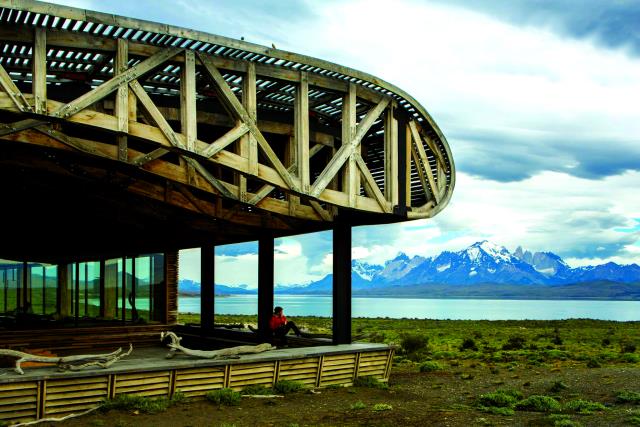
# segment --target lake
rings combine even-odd
[[[573,318],[584,318],[619,321],[640,320],[640,301],[584,300],[514,300],[387,298],[354,297],[352,301],[352,317],[428,318],[433,319],[477,320],[555,320]],[[275,305],[283,306],[287,316],[315,316],[332,317],[332,296],[274,295]],[[233,296],[215,297],[215,312],[221,314],[257,314],[257,295],[239,295]],[[200,297],[179,296],[179,312],[200,313]]]

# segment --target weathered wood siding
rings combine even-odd
[[[231,361],[225,365],[115,373],[87,376],[86,372],[69,373],[68,377],[25,381],[0,382],[0,421],[9,422],[28,421],[48,417],[58,417],[81,412],[99,405],[101,401],[124,394],[152,397],[172,397],[177,391],[191,398],[203,397],[209,391],[229,387],[237,391],[251,385],[273,386],[276,382],[284,380],[299,381],[309,388],[337,385],[350,386],[358,376],[372,376],[382,381],[388,381],[393,351],[389,350],[364,351],[280,360],[246,363]]]

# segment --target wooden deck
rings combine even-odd
[[[54,367],[25,368],[25,375],[18,375],[11,369],[5,369],[0,374],[0,421],[26,421],[49,417],[57,417],[84,411],[97,405],[103,400],[122,394],[132,394],[153,397],[170,397],[178,391],[191,398],[202,398],[208,391],[228,387],[238,390],[250,385],[271,386],[282,380],[293,380],[301,382],[310,388],[334,385],[351,386],[355,378],[361,376],[372,376],[384,381],[388,381],[393,351],[389,346],[382,344],[357,343],[352,344],[280,349],[253,355],[245,355],[235,359],[209,360],[180,355],[172,359],[165,359],[168,349],[164,347],[134,348],[132,355],[105,369],[90,369],[74,372],[60,372]]]

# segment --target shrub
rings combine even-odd
[[[522,397],[522,393],[516,390],[504,389],[499,389],[492,393],[483,394],[478,397],[478,402],[481,406],[490,407],[505,407],[512,408]]]
[[[639,392],[627,391],[620,391],[616,393],[616,402],[619,403],[627,403],[640,404],[640,394]]]
[[[418,351],[422,350],[426,348],[428,343],[428,338],[424,335],[412,333],[408,333],[401,336],[400,345],[404,349],[406,353],[414,353]]]
[[[502,347],[503,350],[519,350],[524,349],[526,341],[524,337],[518,336],[513,336],[508,338],[508,340]]]
[[[419,370],[421,372],[430,372],[442,370],[443,368],[439,363],[432,361],[426,361],[421,364],[420,363]]]
[[[185,396],[181,393],[176,393],[172,399],[169,399],[165,397],[156,398],[152,398],[136,395],[119,394],[114,399],[106,400],[103,403],[101,409],[105,411],[113,409],[126,410],[126,411],[137,410],[143,413],[152,414],[152,413],[163,412],[173,405],[182,402]]]
[[[555,381],[551,386],[549,389],[550,392],[557,393],[568,388],[568,386],[564,383],[561,381]]]
[[[475,342],[472,338],[465,338],[459,347],[460,351],[466,351],[470,350],[474,351],[478,351],[478,348]]]
[[[355,410],[359,410],[367,408],[366,407],[366,403],[365,405],[362,401],[358,401],[353,404],[350,405],[350,409]]]
[[[372,376],[362,376],[356,378],[353,384],[354,386],[359,387],[377,388],[382,389],[388,389],[389,387],[387,383],[383,382]]]
[[[628,363],[639,363],[640,361],[640,355],[632,353],[624,353],[619,357],[620,361]]]
[[[563,414],[550,414],[547,418],[554,427],[581,427],[581,424],[576,422],[572,421],[569,415]]]
[[[569,411],[576,412],[582,414],[590,414],[596,411],[603,411],[607,409],[603,404],[586,400],[579,399],[577,400],[573,400],[569,402],[564,405],[564,410]]]
[[[391,410],[393,409],[392,405],[383,403],[378,403],[380,404],[376,404],[372,407],[373,411],[384,411]]]
[[[230,388],[222,388],[222,389],[210,391],[206,393],[206,399],[216,404],[230,406],[235,406],[239,405],[241,398],[241,393],[234,391]]]
[[[260,385],[250,385],[245,387],[244,387],[241,392],[242,395],[266,395],[271,394],[273,393],[273,389]]]
[[[304,384],[300,382],[296,381],[286,380],[282,380],[277,382],[273,388],[277,393],[284,394],[292,393],[297,392],[304,388]]]
[[[495,407],[491,406],[487,407],[483,406],[479,406],[478,409],[482,411],[494,414],[499,415],[509,416],[514,415],[515,412],[512,408],[508,407]]]
[[[612,344],[610,338],[607,337],[602,340],[601,344],[603,347],[607,347]]]
[[[587,367],[592,368],[600,368],[601,366],[601,364],[598,359],[594,358],[592,358],[587,361]]]
[[[516,403],[515,407],[519,410],[525,410],[537,412],[559,412],[562,408],[559,402],[555,399],[551,397],[542,395],[533,395],[529,397]]]
[[[621,345],[621,353],[634,353],[636,350],[637,349],[635,344],[631,342],[622,342]]]

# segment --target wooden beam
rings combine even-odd
[[[208,147],[199,153],[203,156],[209,158],[215,155],[226,147],[233,142],[242,137],[248,132],[248,128],[246,124],[239,122],[235,127],[231,129],[222,136],[215,141],[211,143]]]
[[[99,100],[101,100],[122,85],[126,85],[175,56],[182,51],[180,48],[166,48],[134,66],[128,69],[123,73],[116,76],[97,87],[58,109],[51,114],[53,117],[66,118],[73,115]]]
[[[25,119],[17,122],[9,123],[0,125],[0,136],[4,136],[7,135],[24,130],[36,127],[48,123],[46,122],[34,119]]]
[[[300,82],[295,95],[294,106],[294,120],[296,148],[297,157],[296,161],[298,168],[298,174],[301,184],[301,192],[308,193],[310,184],[309,155],[309,93],[308,76],[306,72],[301,72]]]
[[[33,112],[33,109],[17,86],[15,84],[10,76],[2,65],[0,63],[0,84],[5,91],[9,96],[18,109],[22,112]]]
[[[186,149],[191,152],[195,152],[197,136],[196,96],[195,65],[195,56],[194,52],[187,49],[184,53],[185,60],[181,66],[180,93],[181,133],[184,135],[186,143]],[[191,165],[187,164],[187,174],[190,182],[195,181],[195,171]]]
[[[388,200],[394,205],[398,205],[398,192],[399,188],[398,177],[398,124],[395,116],[394,105],[391,105],[386,112],[384,127],[384,187],[385,191],[384,196]]]
[[[391,212],[390,204],[382,193],[375,181],[363,159],[360,154],[354,152],[353,156],[358,167],[364,178],[368,188],[373,194],[373,196],[380,206],[384,212]]]
[[[370,128],[390,102],[390,98],[384,98],[380,103],[370,110],[364,118],[357,126],[355,135],[349,144],[342,145],[336,154],[322,172],[313,185],[310,195],[317,198],[325,189],[333,177],[339,170],[345,162],[355,151]]]
[[[117,120],[118,133],[117,137],[118,149],[118,161],[128,162],[128,139],[127,135],[129,131],[128,122],[129,124],[129,90],[128,85],[120,85],[117,90],[115,104],[115,113]],[[128,65],[128,42],[124,39],[117,39],[117,48],[114,67],[114,75],[120,75],[126,72]]]
[[[342,146],[351,144],[355,136],[357,123],[356,122],[356,105],[357,101],[355,84],[350,83],[347,93],[343,96],[342,115],[342,129],[341,133],[342,139]],[[354,157],[350,156],[345,165],[342,182],[343,191],[348,195],[349,207],[355,207],[356,197],[359,193],[360,187],[360,179],[357,170],[357,166]],[[362,148],[358,147],[357,151],[360,152]]]
[[[200,163],[193,159],[188,157],[182,156],[182,159],[204,178],[208,182],[223,196],[233,200],[237,200],[237,195],[226,186],[230,184],[228,184],[222,181],[215,177],[205,168]]]
[[[275,188],[274,186],[270,185],[264,185],[261,189],[257,191],[253,198],[248,201],[249,204],[256,204],[269,195]],[[323,144],[317,144],[313,146],[309,153],[309,157],[312,158],[323,148]],[[297,169],[297,165],[293,164],[287,169],[291,173],[295,173]]]
[[[47,73],[46,66],[46,55],[47,51],[46,42],[46,28],[34,28],[33,62],[32,69],[34,104],[34,110],[36,114],[47,114],[47,92],[46,77]]]
[[[426,199],[429,200],[432,196],[427,180],[424,169],[422,166],[421,161],[418,154],[416,150],[415,144],[411,144],[411,152],[414,164],[415,164],[419,179],[422,186],[425,192]],[[407,133],[410,135],[410,132]]]
[[[416,166],[419,167],[424,167],[429,184],[431,188],[431,194],[434,196],[436,203],[439,203],[440,199],[439,191],[438,191],[435,180],[428,161],[428,158],[424,149],[421,137],[416,126],[415,121],[410,121],[409,124],[410,129],[413,139],[416,152],[419,162]]]
[[[181,149],[187,151],[186,147],[182,141],[178,137],[157,107],[153,102],[142,86],[138,82],[137,80],[132,80],[129,84],[140,103],[150,116],[170,143],[173,146]]]
[[[255,121],[243,106],[238,99],[208,56],[198,53],[199,58],[215,84],[221,98],[228,108],[233,112],[237,119],[242,121],[248,126],[251,133],[256,139],[259,146],[269,161],[279,174],[290,190],[298,191],[298,186],[270,146],[256,125]]]

